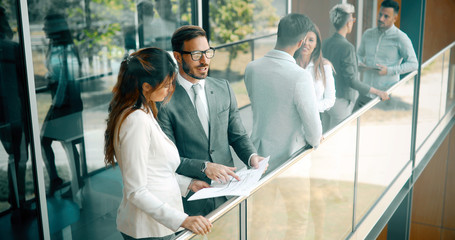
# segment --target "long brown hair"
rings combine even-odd
[[[326,85],[326,78],[324,68],[324,64],[330,63],[329,61],[323,58],[322,53],[322,43],[320,31],[316,25],[313,25],[308,32],[314,32],[317,38],[316,41],[316,46],[311,54],[309,62],[313,61],[314,67],[313,72],[314,70],[314,76],[315,76],[313,80],[315,81],[318,79],[322,79],[324,86]],[[295,52],[294,57],[296,61],[299,66],[304,67],[302,62],[301,61],[302,57],[301,52],[305,44],[301,44],[303,45]]]
[[[128,115],[135,111],[144,107],[147,113],[151,111],[156,119],[158,110],[154,101],[147,101],[142,92],[142,87],[143,83],[147,83],[152,86],[153,92],[163,87],[171,85],[169,93],[164,102],[168,102],[175,88],[176,65],[169,54],[165,51],[158,48],[144,48],[133,53],[124,59],[121,64],[116,84],[112,90],[113,96],[109,108],[109,115],[107,120],[107,127],[105,133],[105,145],[104,150],[105,156],[104,161],[107,167],[109,165],[115,166],[114,136],[117,124],[119,122],[118,127],[120,130],[121,125]]]

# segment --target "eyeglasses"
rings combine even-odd
[[[211,47],[210,48],[204,51],[190,51],[192,52],[184,51],[179,51],[180,53],[185,54],[190,54],[193,61],[199,61],[202,57],[203,53],[209,59],[213,58],[215,54],[215,49]]]

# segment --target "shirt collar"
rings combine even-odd
[[[383,33],[387,35],[388,34],[393,33],[391,32],[395,31],[396,27],[397,26],[393,25],[391,27],[384,31],[381,31],[378,27],[378,30],[380,34]]]
[[[193,83],[192,83],[184,78],[184,77],[179,74],[181,73],[178,73],[177,78],[178,83],[188,92],[190,91],[193,85]],[[205,89],[205,79],[201,79],[200,78],[199,83],[202,87],[202,89]]]
[[[296,60],[288,53],[287,52],[275,49],[270,50],[265,56],[268,57],[281,59],[289,61],[293,63],[296,63]]]

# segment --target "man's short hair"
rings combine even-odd
[[[172,47],[173,51],[174,51],[178,52],[183,50],[183,48],[184,42],[201,36],[207,38],[205,30],[198,26],[190,25],[186,25],[177,29],[173,34],[171,39]]]
[[[329,13],[331,22],[337,31],[344,27],[350,19],[350,14],[354,14],[355,10],[354,6],[348,3],[344,3],[342,4],[338,4],[333,7],[330,11]]]
[[[398,14],[399,10],[399,5],[396,1],[390,0],[385,0],[381,3],[381,7],[384,8],[393,8],[395,14]]]
[[[308,31],[313,25],[313,23],[305,14],[292,13],[287,15],[281,19],[278,25],[277,40],[277,45],[283,47],[290,46],[295,44],[302,40]]]

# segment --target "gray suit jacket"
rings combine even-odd
[[[318,146],[322,135],[322,128],[318,110],[313,81],[310,73],[296,64],[295,60],[292,56],[285,52],[277,50],[271,50],[264,57],[249,63],[245,72],[245,83],[251,103],[253,114],[253,128],[251,136],[254,145],[258,150],[258,154],[265,156],[270,156],[269,166],[267,171],[272,171],[279,166],[291,156],[294,152],[308,144],[315,147]]]
[[[251,154],[256,153],[256,150],[251,142],[240,118],[238,110],[235,96],[228,82],[224,80],[207,77],[205,87],[209,112],[209,140],[205,134],[194,107],[189,97],[184,88],[177,83],[175,91],[169,103],[158,107],[158,115],[159,123],[162,129],[175,144],[179,151],[181,162],[176,172],[183,175],[202,180],[210,183],[210,181],[201,170],[205,161],[208,161],[229,166],[235,166],[233,160],[229,146],[232,146],[238,157],[247,165]],[[209,200],[206,199],[188,202],[185,197],[183,200],[186,214],[193,215],[201,214],[206,215],[220,204],[220,201],[214,203],[213,199]],[[191,193],[186,197],[191,197]]]
[[[358,65],[356,52],[354,46],[344,37],[338,33],[334,33],[331,37],[323,41],[322,48],[323,56],[331,62],[335,70],[335,74],[334,76],[335,80],[336,98],[341,98],[346,99],[350,102],[355,102],[357,95],[355,92],[357,90],[360,95],[366,95],[371,87],[359,80],[357,65]]]

